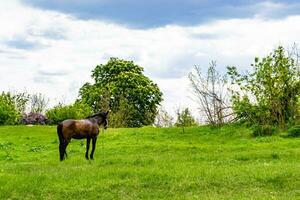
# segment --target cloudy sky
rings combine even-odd
[[[2,0],[0,6],[0,91],[25,90],[29,92],[41,92],[50,98],[52,106],[60,101],[67,103],[74,101],[78,94],[78,90],[83,83],[90,81],[91,70],[98,64],[105,63],[111,56],[131,60],[145,68],[145,74],[157,83],[164,94],[164,106],[170,111],[176,107],[190,106],[193,110],[197,107],[190,97],[189,86],[187,75],[192,69],[194,65],[199,65],[205,71],[211,59],[217,61],[218,69],[224,73],[227,65],[234,65],[243,70],[249,69],[255,56],[263,56],[267,54],[280,44],[287,47],[300,42],[300,4],[298,0],[192,0],[154,0],[150,1],[136,0],[14,0],[6,1]]]

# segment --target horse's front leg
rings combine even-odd
[[[86,159],[89,159],[88,155],[90,143],[91,138],[90,140],[89,136],[87,139],[86,150],[86,154],[85,155]]]
[[[97,137],[93,137],[92,140],[92,150],[90,155],[90,159],[93,159],[93,157],[96,145]]]

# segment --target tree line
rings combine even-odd
[[[234,66],[227,66],[227,73],[221,73],[216,70],[216,62],[211,62],[205,72],[197,65],[188,75],[194,99],[200,105],[198,111],[208,125],[219,126],[230,123],[242,123],[253,127],[257,133],[272,134],[275,129],[285,129],[299,123],[300,103],[300,82],[299,55],[296,48],[286,51],[281,45],[264,58],[255,58],[251,70],[242,73]],[[46,110],[47,100],[41,94],[29,95],[25,93],[12,94],[3,92],[0,96],[0,124],[35,123],[39,123],[39,119],[45,123],[54,124],[68,118],[78,119],[100,110],[110,110],[110,127],[138,127],[152,125],[164,127],[177,126],[196,126],[197,122],[188,108],[176,111],[176,122],[160,105],[163,99],[163,95],[158,86],[143,73],[144,69],[133,62],[111,57],[106,64],[97,65],[92,72],[93,83],[86,83],[80,88],[78,97],[74,103],[69,105],[59,104],[50,109]],[[24,108],[29,105],[31,111],[26,113]]]

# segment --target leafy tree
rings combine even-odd
[[[178,109],[176,113],[177,115],[177,119],[175,125],[175,126],[180,127],[185,127],[196,126],[197,124],[196,120],[194,118],[191,114],[188,108],[186,108],[183,110]]]
[[[128,126],[128,122],[133,121],[134,113],[134,109],[135,109],[133,105],[129,103],[127,99],[123,97],[121,97],[118,104],[119,105],[117,110],[109,115],[109,126],[112,127],[126,127]]]
[[[234,110],[239,118],[255,124],[266,125],[277,125],[282,128],[285,128],[287,123],[293,123],[298,115],[299,109],[300,81],[300,77],[299,64],[296,58],[292,55],[285,52],[284,48],[280,46],[269,55],[263,59],[255,58],[255,62],[253,65],[253,72],[249,72],[243,75],[237,72],[236,67],[228,67],[228,72],[234,85],[239,87],[237,90],[232,90],[233,95],[232,97]]]
[[[79,91],[79,100],[87,104],[96,112],[103,109],[111,109],[110,118],[110,125],[117,127],[123,126],[130,127],[136,127],[153,124],[157,111],[157,106],[162,100],[162,94],[157,85],[154,83],[147,77],[143,73],[143,68],[135,64],[131,61],[122,60],[117,58],[111,58],[107,63],[96,66],[92,73],[92,78],[94,79],[94,83],[85,83]]]
[[[2,93],[0,96],[0,125],[12,125],[18,123],[19,120],[21,116],[19,112],[17,106],[16,108],[14,97],[9,92],[7,93],[2,92]]]

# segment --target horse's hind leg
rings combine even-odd
[[[59,140],[59,150],[60,160],[61,162],[64,158],[64,147],[63,149],[64,144],[63,129],[62,131],[63,127],[63,124],[61,123],[59,123],[57,127],[57,132]]]
[[[62,161],[64,158],[64,151],[63,144],[62,141],[59,145],[60,161]]]
[[[86,154],[85,155],[86,159],[89,159],[88,155],[90,144],[90,140],[92,139],[88,138],[87,139],[86,150]]]
[[[90,159],[93,159],[93,157],[96,145],[97,137],[93,137],[95,138],[92,138],[92,150],[90,155]]]
[[[62,147],[62,153],[61,153],[64,160],[66,156],[67,157],[66,149],[70,141],[71,140],[64,140]]]

